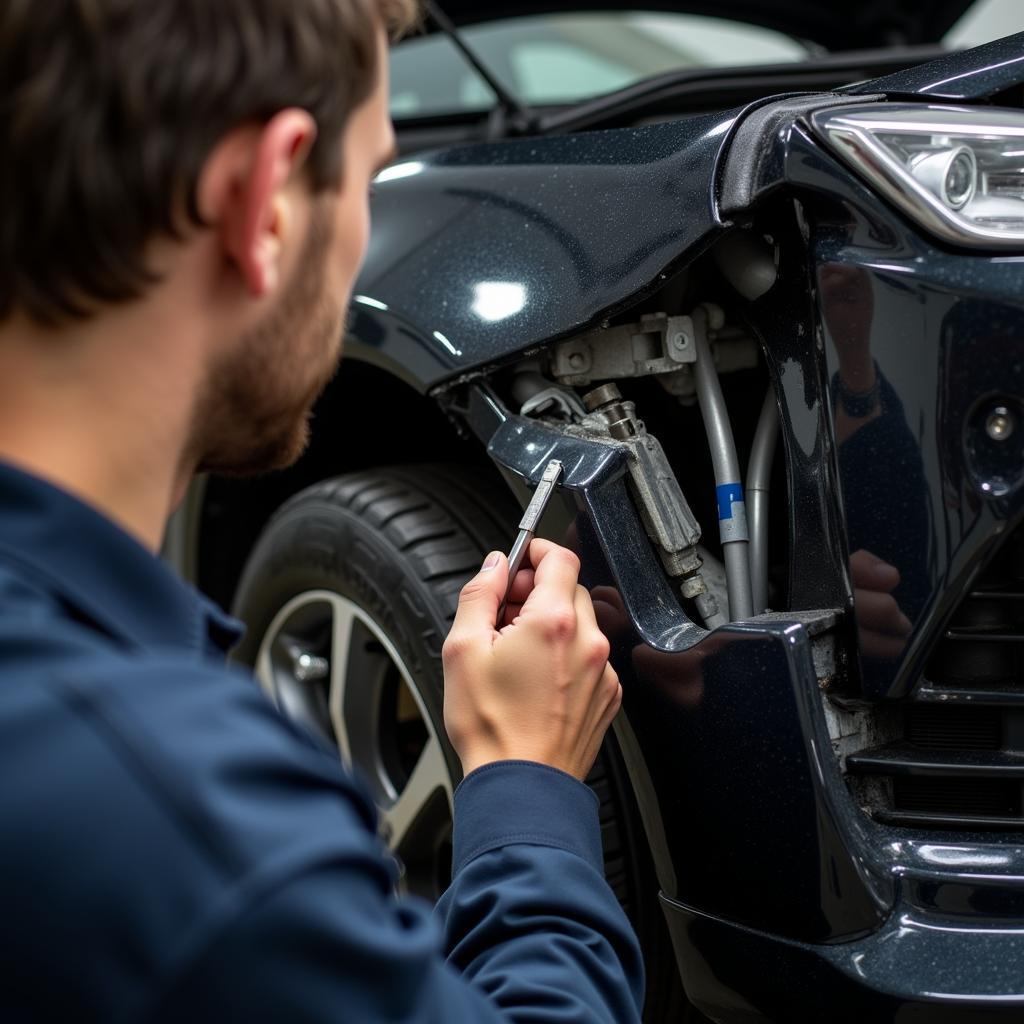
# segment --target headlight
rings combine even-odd
[[[1024,249],[1024,113],[1004,109],[885,104],[826,110],[812,116],[814,128],[829,145],[886,197],[936,235],[962,246]]]

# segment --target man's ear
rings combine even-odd
[[[295,194],[285,189],[305,162],[316,136],[316,123],[309,113],[296,107],[279,112],[262,126],[245,126],[229,134],[213,151],[200,174],[197,193],[199,209],[204,221],[215,226],[221,239],[226,258],[237,267],[250,294],[257,298],[267,295],[277,287],[283,248],[294,220]]]

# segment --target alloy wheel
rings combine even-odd
[[[440,738],[413,678],[397,649],[375,620],[349,598],[328,590],[313,590],[295,596],[276,613],[260,644],[254,668],[258,681],[283,714],[338,750],[341,760],[357,771],[369,786],[380,811],[380,833],[403,867],[402,885],[405,890],[435,901],[447,885],[451,868],[451,821],[452,781]]]

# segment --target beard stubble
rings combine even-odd
[[[194,452],[199,452],[198,471],[251,476],[292,465],[301,455],[309,441],[309,423],[313,404],[334,375],[340,359],[343,330],[343,308],[327,287],[327,256],[330,248],[332,216],[329,197],[323,196],[314,201],[307,239],[293,273],[282,292],[279,302],[260,325],[248,331],[229,357],[211,371],[204,398],[198,405],[193,428]]]

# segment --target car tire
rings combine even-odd
[[[487,551],[509,547],[520,514],[510,496],[457,467],[416,465],[361,472],[320,482],[289,499],[272,517],[247,560],[232,609],[248,628],[234,659],[249,666],[280,709],[357,766],[381,809],[382,833],[404,868],[404,888],[435,900],[449,883],[451,864],[451,793],[462,774],[443,730],[441,647],[453,620],[461,587],[478,569]],[[587,782],[598,794],[607,879],[638,931],[648,967],[646,1022],[696,1020],[685,1001],[659,907],[649,852],[619,752],[610,736]]]

